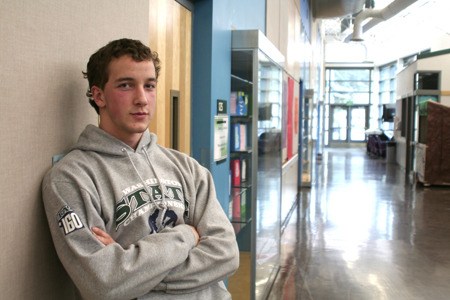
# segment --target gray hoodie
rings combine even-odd
[[[238,250],[233,229],[217,199],[211,173],[190,157],[177,151],[159,146],[156,142],[156,136],[146,130],[135,150],[93,125],[88,125],[71,151],[46,174],[42,185],[43,199],[51,233],[59,258],[76,286],[82,299],[231,299],[222,282],[238,268]],[[93,226],[99,227],[112,236],[116,243],[105,246],[90,232]],[[185,224],[195,226],[201,238],[197,246],[191,228]]]

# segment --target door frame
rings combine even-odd
[[[191,87],[192,83],[192,45],[193,23],[192,1],[184,0],[150,0],[151,9],[149,13],[149,42],[151,49],[159,54],[162,66],[162,71],[158,79],[158,87],[156,111],[152,120],[149,125],[149,129],[158,136],[158,144],[170,148],[175,145],[178,150],[186,154],[191,155],[192,103]],[[176,101],[177,107],[173,107],[173,91],[177,92]],[[174,121],[173,114],[175,108],[178,119]]]
[[[358,140],[351,140],[351,132],[352,128],[351,126],[352,122],[351,117],[351,110],[358,108],[365,108],[365,129],[369,128],[370,105],[368,104],[344,105],[346,104],[330,104],[329,111],[330,111],[329,115],[329,119],[328,144],[337,144],[360,143],[366,143],[366,138],[362,141]],[[334,114],[333,113],[334,109],[339,107],[345,109],[347,113],[346,128],[346,140],[335,140],[332,138],[333,134],[333,128],[332,126],[334,118]]]

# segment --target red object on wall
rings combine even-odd
[[[294,108],[294,130],[295,134],[298,134],[299,124],[299,101],[298,97],[295,97]]]
[[[241,184],[240,164],[240,160],[238,159],[232,159],[231,162],[232,183],[232,186],[235,187],[239,187]]]
[[[240,220],[241,218],[241,198],[240,189],[233,189],[232,208],[232,218],[235,220]]]

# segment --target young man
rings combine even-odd
[[[100,116],[99,126],[88,125],[71,151],[47,173],[43,182],[43,200],[52,236],[59,258],[76,286],[81,299],[231,299],[222,281],[238,268],[238,250],[233,229],[216,197],[214,184],[210,173],[193,159],[179,152],[159,146],[156,142],[156,136],[146,129],[155,111],[156,85],[160,68],[160,62],[156,54],[137,40],[121,39],[109,43],[91,56],[85,75],[89,82],[88,98]]]

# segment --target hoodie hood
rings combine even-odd
[[[144,189],[148,195],[152,195],[143,177],[138,170],[134,161],[130,153],[134,153],[141,154],[151,169],[158,183],[159,187],[162,192],[162,201],[158,203],[151,197],[149,197],[151,202],[160,210],[162,211],[159,216],[155,221],[157,228],[162,228],[163,218],[167,210],[167,205],[165,197],[166,189],[155,169],[149,157],[149,153],[157,147],[157,136],[146,130],[143,134],[135,150],[125,143],[109,134],[103,130],[93,125],[88,125],[80,136],[78,141],[72,150],[92,151],[104,155],[123,157],[127,157],[130,163],[130,166],[137,177],[140,181]]]
[[[141,153],[145,150],[151,152],[157,145],[157,136],[147,130],[143,134],[135,150],[125,143],[109,134],[96,126],[89,124],[80,136],[77,142],[71,150],[93,151],[99,153],[117,156],[124,156],[128,155],[122,150],[124,149],[131,152]]]

